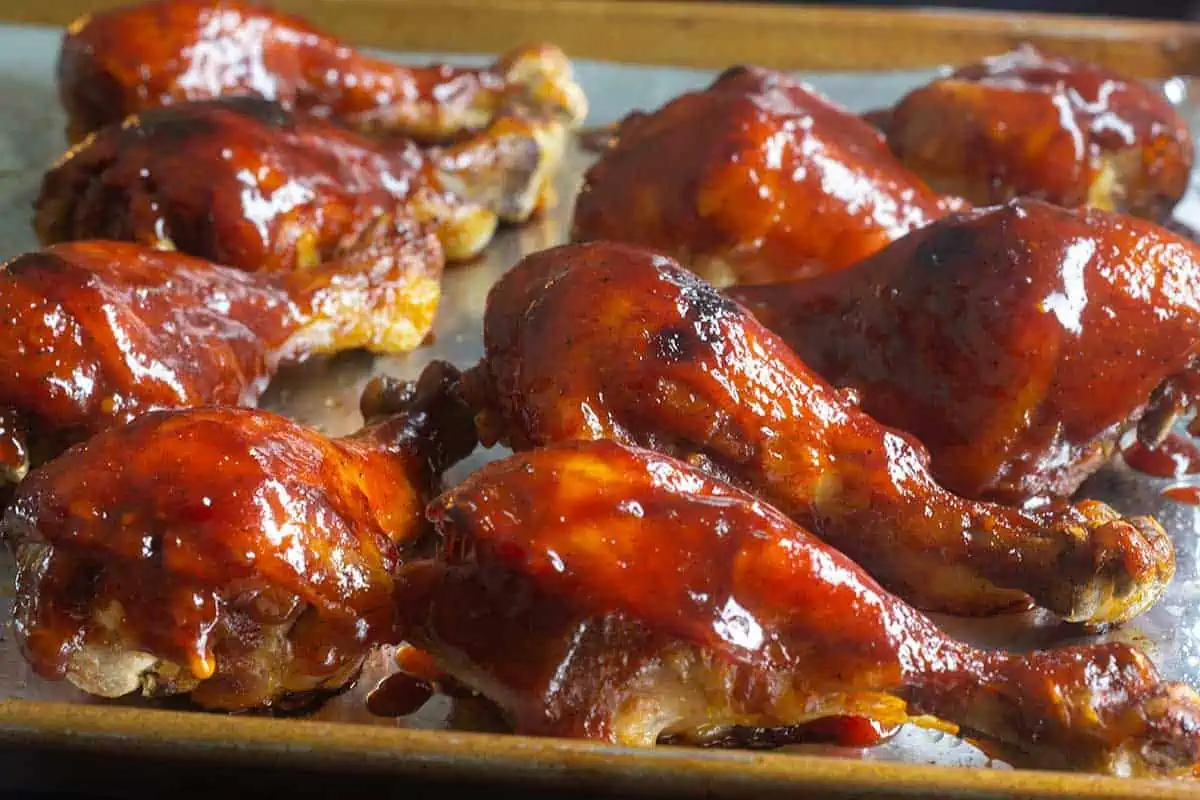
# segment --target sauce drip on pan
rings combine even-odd
[[[1163,497],[1178,503],[1190,505],[1200,505],[1200,486],[1190,485],[1178,485],[1165,488],[1161,493]]]
[[[1200,473],[1200,449],[1192,441],[1177,434],[1172,434],[1159,447],[1151,449],[1137,442],[1126,448],[1122,454],[1125,461],[1131,468],[1148,475],[1167,478]]]
[[[895,735],[900,726],[887,725],[871,719],[851,716],[835,716],[813,721],[802,727],[801,740],[808,742],[826,742],[845,747],[867,747],[879,744]]]
[[[402,717],[416,712],[433,696],[433,686],[420,678],[404,673],[395,673],[383,679],[366,697],[366,706],[372,715],[384,717]]]

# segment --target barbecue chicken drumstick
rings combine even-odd
[[[894,107],[887,124],[889,146],[902,161],[939,191],[957,193],[978,204],[998,203],[1017,196],[1033,196],[1067,207],[1089,205],[1164,220],[1186,190],[1193,160],[1193,141],[1186,123],[1158,91],[1093,64],[1043,54],[1028,46],[958,70],[908,94]]]
[[[411,561],[401,568],[398,593],[410,638],[436,655],[442,667],[499,703],[520,733],[581,737],[648,746],[663,738],[701,743],[753,739],[753,730],[786,728],[831,715],[864,715],[893,725],[916,715],[935,715],[987,740],[1017,764],[1138,775],[1190,775],[1200,755],[1200,698],[1184,684],[1163,682],[1145,655],[1123,643],[1015,654],[983,651],[945,636],[930,620],[888,593],[853,562],[769,506],[681,461],[611,442],[568,442],[489,464],[429,506],[442,540],[433,559]]]
[[[63,41],[58,68],[59,92],[69,120],[68,133],[72,141],[132,114],[156,107],[237,94],[258,96],[369,133],[393,134],[429,141],[447,140],[487,128],[498,117],[515,113],[577,126],[586,114],[587,104],[563,52],[550,45],[521,46],[485,69],[467,69],[438,65],[411,67],[369,57],[291,16],[236,0],[160,0],[84,16],[71,25]]]
[[[435,237],[416,228],[405,232],[393,221],[376,241],[369,237],[325,266],[294,273],[248,273],[175,253],[160,252],[130,243],[86,242],[63,244],[19,257],[0,270],[0,380],[0,488],[20,480],[30,466],[55,456],[68,446],[155,409],[255,403],[278,367],[315,355],[363,347],[378,352],[404,352],[419,345],[431,327],[440,292],[441,255]]]
[[[1125,519],[1095,500],[1036,513],[964,500],[942,489],[928,472],[926,451],[909,436],[880,425],[810,370],[786,345],[742,308],[665,256],[628,245],[597,243],[556,248],[530,256],[503,277],[490,293],[485,318],[486,359],[463,378],[469,402],[481,409],[478,422],[483,442],[505,441],[518,450],[565,440],[608,438],[657,450],[689,460],[756,493],[852,557],[892,590],[921,607],[960,613],[995,612],[1032,599],[1072,621],[1109,622],[1128,619],[1152,605],[1175,570],[1172,545],[1158,524],[1147,518]]]
[[[1044,495],[1069,495],[1112,454],[1122,434],[1142,418],[1141,434],[1148,445],[1160,441],[1200,380],[1200,249],[1152,223],[1096,210],[1069,211],[1037,201],[1019,199],[1007,205],[951,217],[914,232],[848,270],[810,280],[730,288],[729,294],[790,345],[807,365],[835,386],[855,389],[865,413],[914,435],[931,451],[931,469],[940,483],[959,494],[1014,502]]]
[[[893,240],[944,215],[956,202],[938,196],[891,155],[879,131],[802,83],[767,69],[740,67],[726,71],[706,90],[685,94],[650,114],[633,114],[619,125],[616,144],[588,171],[575,211],[573,236],[576,241],[601,240],[627,241],[666,251],[715,283],[746,283],[807,276],[847,267]]]
[[[393,576],[405,546],[423,533],[423,508],[436,489],[441,470],[473,449],[469,411],[455,399],[449,374],[425,377],[405,409],[339,440],[265,411],[226,407],[157,412],[101,434],[33,472],[19,486],[3,525],[18,562],[15,628],[26,655],[43,677],[66,678],[86,692],[114,698],[137,690],[152,695],[188,693],[199,706],[235,710],[293,702],[292,695],[337,689],[352,679],[365,654],[377,643],[398,641],[392,600]]]
[[[449,147],[421,149],[408,140],[375,142],[323,120],[293,114],[264,99],[237,97],[152,110],[100,130],[68,151],[46,175],[36,206],[35,227],[43,243],[95,238],[135,241],[164,249],[173,249],[244,269],[301,269],[322,262],[382,215],[405,215],[433,223],[449,260],[472,258],[490,241],[499,221],[525,221],[544,201],[562,152],[565,132],[560,124],[502,118],[484,133]]]

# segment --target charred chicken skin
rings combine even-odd
[[[389,232],[385,249],[370,241],[323,267],[292,273],[248,273],[175,253],[160,252],[134,244],[110,242],[68,243],[19,257],[0,270],[0,404],[0,489],[21,479],[28,468],[105,429],[124,424],[147,411],[212,404],[253,405],[278,367],[315,355],[363,347],[378,352],[403,352],[417,347],[431,327],[440,291],[441,255],[435,237],[419,230]]]
[[[292,270],[310,267],[329,259],[383,216],[409,216],[434,225],[449,260],[470,259],[490,241],[499,221],[524,221],[542,204],[562,152],[564,129],[557,123],[501,118],[483,133],[452,146],[422,149],[406,139],[377,143],[324,120],[296,115],[265,99],[237,97],[152,110],[100,130],[70,149],[46,175],[36,206],[35,227],[43,243],[98,238],[138,242],[163,249],[174,249],[242,269]]]
[[[59,92],[69,120],[69,135],[73,142],[96,130],[152,108],[229,95],[253,95],[369,133],[396,134],[428,141],[444,140],[485,129],[500,116],[515,114],[576,125],[586,116],[586,100],[572,77],[571,65],[562,52],[549,44],[519,47],[486,69],[463,69],[441,65],[410,67],[367,56],[294,17],[238,0],[161,0],[85,16],[70,25],[63,42],[58,68]]]
[[[392,578],[405,546],[424,532],[423,508],[435,491],[441,470],[473,449],[469,413],[452,392],[452,375],[428,374],[405,408],[351,436],[337,440],[262,410],[211,407],[146,414],[127,426],[106,431],[33,472],[19,486],[3,525],[18,562],[15,629],[26,654],[40,675],[67,679],[90,694],[113,697],[136,691],[156,695],[188,693],[199,706],[234,710],[297,702],[293,696],[337,689],[351,679],[368,650],[377,643],[397,641]]]
[[[1017,196],[1033,196],[1067,207],[1087,205],[1159,219],[1165,218],[1186,190],[1193,161],[1193,142],[1187,125],[1159,92],[1094,64],[1045,55],[1029,46],[961,69],[910,93],[894,108],[887,122],[889,146],[902,161],[939,191],[957,193],[978,204],[998,203]]]
[[[1094,210],[1068,211],[1039,201],[1017,200],[1006,205],[951,217],[910,234],[849,270],[809,280],[731,288],[728,293],[794,349],[807,365],[836,386],[854,389],[866,414],[915,435],[930,451],[932,473],[946,487],[965,496],[1017,501],[1045,495],[1069,495],[1111,455],[1122,434],[1141,419],[1141,432],[1148,445],[1161,441],[1179,407],[1174,404],[1200,382],[1200,249],[1150,222]]]
[[[641,244],[668,252],[715,283],[746,283],[804,277],[847,267],[897,238],[944,215],[957,202],[939,196],[893,158],[878,130],[805,85],[778,72],[741,66],[723,73],[709,88],[681,96],[651,114],[634,114],[623,121],[616,132],[616,144],[589,170],[576,205],[573,234],[575,241],[610,240]]]
[[[627,244],[597,243],[556,248],[530,256],[503,277],[490,293],[485,318],[486,359],[463,378],[469,401],[480,410],[477,421],[484,444],[502,440],[519,450],[566,440],[613,439],[686,459],[759,495],[857,561],[886,586],[920,607],[959,613],[997,612],[1032,599],[1067,619],[1099,623],[1126,620],[1151,606],[1174,572],[1173,546],[1157,523],[1147,518],[1126,519],[1096,501],[1033,512],[970,501],[947,492],[929,474],[927,452],[909,436],[882,426],[828,384],[747,311],[668,258]]]
[[[1162,681],[1145,655],[1123,643],[1019,653],[983,651],[945,636],[930,620],[887,592],[851,560],[763,502],[695,468],[661,454],[603,441],[562,443],[489,464],[429,506],[442,540],[435,557],[402,566],[398,594],[410,636],[437,656],[441,665],[500,704],[520,733],[581,737],[648,746],[663,738],[706,743],[746,735],[746,729],[783,729],[829,715],[854,714],[896,724],[916,715],[932,715],[955,724],[1019,764],[1131,775],[1190,775],[1200,755],[1200,699],[1188,686]]]

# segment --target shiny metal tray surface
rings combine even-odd
[[[405,357],[375,358],[360,352],[314,362],[280,376],[264,401],[266,406],[332,434],[345,434],[359,426],[358,399],[364,383],[376,373],[414,379],[429,359],[438,358],[469,366],[482,354],[481,319],[487,292],[494,281],[523,255],[565,241],[574,194],[592,155],[576,145],[559,180],[557,206],[527,228],[504,231],[478,262],[450,269],[432,343]],[[7,258],[37,246],[30,227],[31,205],[44,169],[64,149],[64,119],[52,84],[59,32],[43,28],[0,27],[0,248],[0,256]],[[1134,642],[1145,649],[1168,677],[1200,686],[1200,508],[1164,500],[1159,493],[1165,481],[1150,479],[1117,464],[1106,469],[1085,487],[1085,493],[1107,500],[1123,512],[1155,514],[1175,539],[1179,570],[1164,600],[1140,620],[1107,636]],[[363,697],[394,664],[389,651],[373,656],[354,689],[330,701],[308,718],[325,721],[391,727],[501,731],[504,726],[483,700],[436,695],[415,714],[397,719],[371,716]],[[675,94],[711,81],[712,71],[581,62],[577,68],[594,110],[588,124],[605,124],[636,108],[653,108]],[[804,745],[786,750],[858,759],[1009,769],[974,747],[951,736],[910,726],[882,745],[864,751]],[[0,578],[0,701],[16,699],[71,704],[98,704],[65,683],[48,683],[31,674],[7,628],[11,601],[11,564],[1,563]],[[996,619],[939,619],[953,634],[992,646],[1027,648],[1088,639],[1084,631],[1035,612]],[[835,99],[858,111],[884,106],[931,75],[924,71],[880,74],[825,74],[805,76]],[[1188,98],[1189,80],[1173,79],[1163,84],[1164,91],[1189,114],[1195,131],[1200,131],[1200,87],[1195,105]],[[1200,197],[1193,190],[1177,212],[1185,222],[1200,220]],[[503,452],[479,452],[449,475],[451,481]],[[145,706],[139,700],[106,705]],[[395,57],[408,60],[429,60],[427,55]],[[446,57],[468,63],[481,59]],[[245,730],[261,734],[252,722]]]

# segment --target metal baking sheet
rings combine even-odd
[[[472,365],[482,353],[481,320],[487,293],[496,278],[525,254],[565,241],[573,199],[583,171],[595,156],[576,146],[558,183],[558,206],[530,226],[502,232],[481,260],[449,270],[432,344],[404,357],[374,358],[361,352],[313,362],[278,377],[263,404],[334,435],[349,433],[359,426],[358,397],[369,377],[380,372],[411,379],[434,357]],[[45,28],[0,26],[0,257],[7,258],[37,246],[30,227],[31,207],[43,171],[65,148],[63,114],[58,106],[53,79],[59,31]],[[1200,508],[1164,501],[1159,494],[1162,483],[1113,464],[1089,483],[1084,492],[1108,501],[1126,513],[1154,513],[1174,538],[1179,570],[1163,602],[1136,622],[1108,635],[1143,646],[1166,676],[1200,686],[1200,547]],[[578,62],[578,75],[592,103],[590,126],[613,122],[632,109],[652,109],[680,92],[705,85],[714,76],[711,71]],[[436,695],[415,714],[400,718],[373,717],[366,709],[364,696],[393,666],[390,650],[373,655],[356,686],[308,716],[325,721],[402,727],[496,731],[504,726],[483,700]],[[789,750],[867,760],[898,761],[1005,769],[1009,767],[952,736],[907,726],[886,743],[868,750],[800,745]],[[951,633],[992,647],[1031,648],[1098,638],[1037,612],[992,619],[938,619]],[[11,598],[11,563],[0,564],[0,699],[24,699],[80,704],[99,703],[66,684],[46,682],[34,676],[20,655],[8,627]],[[932,71],[803,75],[820,89],[857,112],[884,106],[931,77]],[[1189,79],[1174,79],[1163,84],[1164,93],[1184,110],[1196,131],[1200,131],[1200,104],[1188,101]],[[1200,197],[1193,188],[1176,213],[1195,227],[1200,220]],[[450,473],[451,481],[504,452],[480,452]],[[471,65],[488,59],[447,55],[444,59]],[[393,54],[400,61],[426,61],[437,56]],[[142,700],[122,700],[119,705],[140,705]]]

